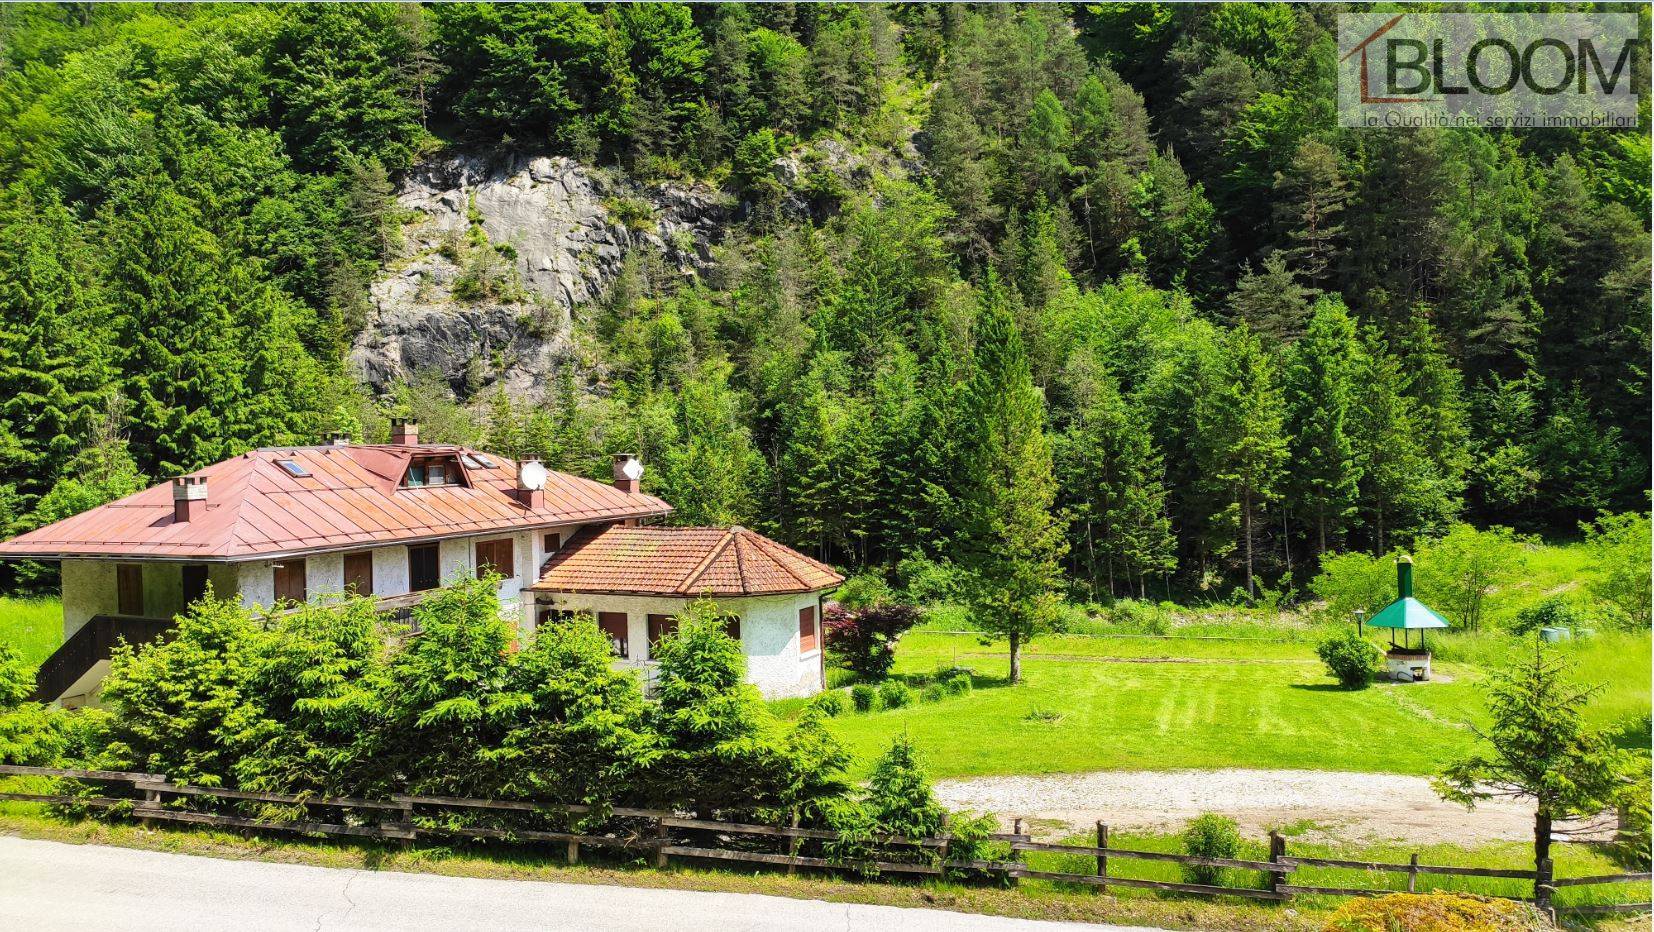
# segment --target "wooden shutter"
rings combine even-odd
[[[543,549],[545,554],[549,555],[555,552],[560,548],[561,542],[561,536],[560,532],[546,532],[543,538]]]
[[[809,606],[800,609],[798,613],[800,641],[800,652],[805,653],[816,650],[818,646],[818,635],[816,621],[816,606]]]
[[[423,591],[436,588],[440,582],[438,563],[438,547],[434,545],[408,547],[409,573],[409,591]]]
[[[677,629],[677,620],[676,616],[661,614],[648,614],[648,636],[651,653],[662,638],[674,633]]]
[[[306,560],[294,558],[287,558],[274,565],[274,595],[277,600],[285,600],[295,602],[303,602],[307,600],[306,581]]]
[[[615,647],[616,655],[621,658],[627,658],[629,654],[627,641],[628,637],[628,616],[622,612],[598,612],[597,618],[600,629],[607,635]]]
[[[344,584],[346,592],[358,596],[369,596],[374,594],[373,569],[373,556],[371,552],[347,553],[344,558]]]
[[[475,547],[476,559],[476,574],[479,579],[493,572],[507,578],[515,577],[513,543],[511,537],[497,540],[478,542]]]
[[[119,564],[117,568],[117,610],[120,615],[142,617],[144,608],[143,601],[142,567],[134,564]]]
[[[184,605],[188,606],[200,600],[206,593],[208,582],[208,571],[206,566],[198,564],[192,564],[181,567],[181,588]]]

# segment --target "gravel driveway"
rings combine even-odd
[[[1249,835],[1307,820],[1318,823],[1315,833],[1347,840],[1390,840],[1424,844],[1443,842],[1469,844],[1492,841],[1525,841],[1531,838],[1533,809],[1525,803],[1489,801],[1472,811],[1438,799],[1426,778],[1372,773],[1232,769],[1212,771],[1112,771],[1064,775],[996,777],[941,781],[935,786],[938,797],[949,807],[995,813],[1007,822],[1015,817],[1049,821],[1033,825],[1033,831],[1046,837],[1093,829],[1098,819],[1121,829],[1176,828],[1190,818],[1208,811],[1233,817]]]

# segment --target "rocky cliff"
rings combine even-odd
[[[402,248],[371,287],[372,312],[350,355],[359,376],[376,391],[421,372],[435,374],[464,395],[500,380],[515,394],[536,394],[570,353],[572,316],[583,305],[602,297],[632,250],[648,250],[688,277],[706,267],[732,209],[727,197],[705,185],[635,185],[565,158],[448,156],[414,168],[400,181],[395,202],[406,218]]]

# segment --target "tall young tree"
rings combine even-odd
[[[1263,509],[1278,499],[1287,449],[1284,406],[1275,362],[1252,331],[1243,324],[1228,335],[1224,350],[1224,370],[1211,385],[1209,394],[1197,400],[1197,418],[1203,482],[1223,507],[1218,517],[1219,528],[1232,532],[1227,548],[1241,550],[1247,596],[1256,597],[1256,546]]]
[[[1005,294],[991,271],[981,290],[970,379],[964,405],[968,435],[964,456],[966,478],[959,557],[971,574],[970,601],[974,615],[984,629],[1008,640],[1010,653],[1009,681],[1021,681],[1021,645],[1050,625],[1057,597],[1058,561],[1064,550],[1063,529],[1053,511],[1056,493],[1049,443],[1045,435],[1043,403],[1030,375],[1021,340]]]
[[[1287,169],[1275,174],[1274,191],[1276,196],[1275,215],[1291,245],[1287,253],[1312,287],[1326,287],[1332,280],[1344,237],[1344,226],[1340,217],[1351,196],[1339,153],[1326,143],[1311,138],[1300,143]]]
[[[1289,487],[1294,509],[1314,527],[1317,554],[1326,553],[1330,540],[1338,541],[1355,510],[1361,472],[1352,436],[1361,350],[1354,323],[1341,300],[1331,296],[1316,303],[1305,337],[1294,346],[1284,384],[1290,457]]]

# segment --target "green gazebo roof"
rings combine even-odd
[[[1410,595],[1396,600],[1376,614],[1368,624],[1372,627],[1396,629],[1444,629],[1450,627],[1449,623],[1427,606]]]

